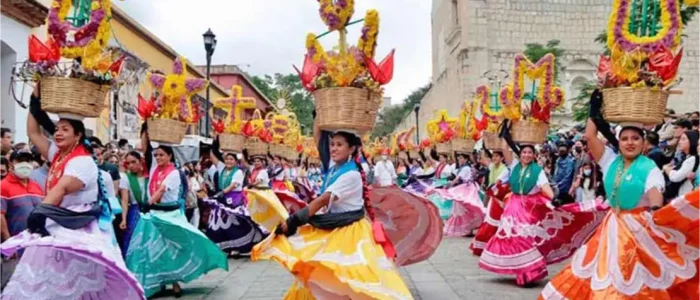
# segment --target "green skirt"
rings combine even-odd
[[[189,282],[211,270],[218,268],[228,271],[228,264],[226,255],[200,231],[190,224],[180,210],[166,212],[162,211],[153,211],[142,215],[132,236],[126,259],[127,266],[143,287],[146,296],[149,297],[159,291],[161,286],[179,282]]]
[[[453,203],[453,199],[445,199],[436,193],[431,193],[427,198],[439,209],[440,216],[443,220],[447,220],[450,216],[452,212]],[[445,186],[450,182],[446,179],[442,178],[434,181],[431,185],[436,188]]]

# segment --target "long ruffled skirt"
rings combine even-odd
[[[427,199],[404,191],[394,186],[390,187],[373,188],[370,193],[370,200],[375,212],[376,219],[382,223],[389,239],[394,246],[397,253],[396,264],[402,266],[417,263],[428,259],[437,249],[443,237],[443,222],[436,207]]]
[[[153,211],[142,215],[130,243],[126,261],[129,269],[143,286],[147,296],[153,295],[163,285],[181,282],[189,282],[211,270],[218,268],[228,270],[228,264],[226,255],[200,231],[188,223],[183,213],[178,210],[169,212]]]
[[[306,225],[299,228],[297,234],[288,238],[282,235],[272,234],[253,248],[252,257],[254,261],[266,259],[275,260],[294,275],[297,280],[286,294],[284,299],[413,299],[392,261],[387,259],[381,246],[375,243],[371,225],[365,218],[350,225],[332,230],[322,230]],[[273,194],[266,191],[249,191],[249,209],[255,221],[266,226],[275,226],[288,217],[287,213]],[[274,231],[274,227],[267,227],[269,231]]]
[[[497,199],[491,198],[488,205],[488,213],[483,224],[479,228],[477,233],[470,244],[470,248],[474,255],[480,256],[487,243],[496,233],[500,224],[500,219],[503,212],[503,204]]]
[[[698,259],[699,255],[699,194],[696,190],[686,195],[675,199],[658,211],[650,212],[643,208],[616,213],[611,210],[591,239],[576,252],[570,264],[549,282],[540,295],[541,299],[699,299]]]
[[[145,299],[144,292],[139,283],[127,269],[118,247],[115,245],[111,226],[105,231],[101,230],[96,221],[83,228],[74,230],[63,227],[47,219],[47,229],[51,235],[44,237],[24,231],[4,242],[0,247],[4,255],[12,255],[22,248],[25,250],[8,285],[2,293],[2,299],[30,299],[35,300],[52,299]]]
[[[297,194],[288,190],[274,190],[274,193],[290,214],[292,214],[306,207],[307,203],[300,199]]]
[[[123,258],[126,258],[126,254],[128,251],[128,249],[131,238],[140,218],[140,212],[138,204],[130,204],[128,208],[127,219],[127,227],[124,233],[121,245],[120,246]]]
[[[479,195],[479,188],[477,184],[470,182],[448,189],[436,189],[435,193],[439,195],[442,199],[448,199],[452,200],[452,207],[450,215],[445,225],[444,230],[445,235],[450,236],[455,236],[459,237],[467,235],[480,226],[484,219],[485,209]]]
[[[249,253],[254,245],[266,237],[266,235],[252,220],[245,205],[240,205],[234,208],[210,199],[203,199],[203,202],[211,208],[206,233],[207,237],[226,253],[233,251],[243,254]],[[244,194],[240,193],[237,195],[241,196]]]
[[[571,256],[578,247],[582,245],[593,232],[602,220],[607,206],[592,202],[585,202],[570,204],[554,209],[546,205],[550,201],[540,194],[532,195],[517,195],[513,194],[508,201],[501,218],[501,222],[495,236],[490,239],[482,253],[479,263],[480,268],[497,274],[510,275],[516,275],[516,281],[518,285],[523,285],[543,279],[547,274],[547,264],[559,262]]]

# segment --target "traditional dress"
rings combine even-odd
[[[441,188],[447,185],[449,182],[448,178],[452,176],[452,168],[446,163],[439,163],[434,173],[435,175],[435,179],[432,183],[431,187],[426,190],[426,194],[429,200],[438,207],[442,219],[447,220],[450,216],[452,212],[453,204],[453,199],[445,198],[434,190],[437,188]]]
[[[400,187],[404,186],[409,176],[408,174],[408,170],[403,166],[399,166],[397,169],[397,185]]]
[[[641,155],[625,170],[623,160],[608,148],[599,162],[604,175],[604,184],[611,209],[591,239],[576,252],[570,264],[549,282],[540,295],[540,299],[699,299],[698,281],[699,232],[698,217],[699,195],[697,190],[673,200],[661,209],[650,211],[649,193],[653,188],[662,191],[664,184],[663,175],[652,160]]]
[[[148,206],[147,194],[148,178],[128,172],[120,178],[119,188],[128,190],[129,194],[129,204],[127,214],[127,228],[124,233],[123,242],[121,246],[122,254],[125,258],[131,238],[140,218],[140,209]]]
[[[249,215],[245,202],[243,190],[244,175],[242,170],[235,167],[232,169],[223,169],[215,176],[217,179],[217,192],[221,192],[234,183],[238,185],[218,199],[206,199],[202,201],[210,206],[210,211],[206,233],[207,237],[226,253],[235,252],[238,254],[248,254],[254,245],[259,242],[266,236],[252,220]]]
[[[533,162],[525,166],[513,159],[509,181],[512,191],[501,218],[501,222],[495,236],[490,239],[482,253],[478,266],[493,273],[508,275],[516,275],[516,284],[523,285],[543,279],[548,274],[546,266],[568,258],[593,232],[602,219],[604,209],[600,204],[584,203],[572,204],[553,209],[547,205],[550,200],[540,193],[540,189],[549,182],[542,168]]]
[[[71,229],[62,226],[48,218],[45,227],[50,235],[44,237],[25,231],[5,241],[0,247],[4,255],[12,255],[20,249],[25,248],[23,255],[9,283],[1,295],[3,299],[144,299],[144,292],[136,279],[127,269],[114,238],[108,202],[104,194],[104,185],[112,182],[101,182],[98,168],[90,154],[83,145],[78,145],[66,156],[59,155],[57,147],[51,143],[48,157],[52,162],[47,181],[47,190],[50,191],[59,181],[62,176],[71,176],[81,181],[84,185],[79,191],[64,196],[59,206],[74,212],[86,212],[94,209],[94,205],[101,206],[102,216],[79,229]]]
[[[490,200],[488,201],[487,210],[484,222],[481,225],[470,245],[471,250],[474,255],[480,256],[484,248],[488,242],[496,233],[500,224],[501,215],[503,214],[504,204],[510,193],[510,186],[507,184],[497,184],[486,191],[486,195]]]
[[[299,169],[297,172],[296,180],[293,181],[294,190],[295,190],[300,199],[306,202],[309,202],[315,198],[316,198],[316,192],[313,190],[311,182],[309,178],[309,173],[311,172],[299,167]]]
[[[208,271],[218,268],[229,270],[226,255],[200,231],[188,222],[182,209],[184,202],[184,190],[179,172],[171,163],[165,166],[158,166],[154,164],[150,171],[150,179],[148,185],[148,194],[149,200],[159,188],[164,187],[165,191],[159,204],[150,206],[151,211],[142,215],[132,237],[127,254],[127,264],[129,268],[143,286],[147,296],[151,296],[167,284],[192,281]]]
[[[436,193],[444,199],[449,199],[453,201],[451,214],[445,224],[444,231],[445,235],[450,236],[463,236],[467,235],[480,226],[484,219],[485,209],[479,195],[479,187],[475,180],[470,166],[466,165],[457,169],[457,177],[463,182],[456,186],[448,189],[436,189]]]
[[[288,238],[282,235],[273,234],[261,243],[255,246],[252,255],[253,260],[270,259],[277,261],[297,278],[284,299],[413,299],[394,265],[385,255],[383,248],[375,242],[372,226],[368,220],[361,218],[348,225],[331,229],[320,229],[307,224],[299,228],[296,234]],[[321,190],[332,194],[326,214],[339,214],[326,216],[333,217],[342,214],[362,212],[364,208],[362,196],[362,179],[353,161],[339,166],[332,166]],[[265,214],[263,207],[270,208],[275,207],[277,199],[268,199],[272,194],[253,191],[249,194],[251,210],[256,212],[253,216]],[[276,222],[268,222],[261,220],[261,224],[272,225],[287,218],[283,216],[272,217]],[[278,215],[285,212],[279,208],[270,210]]]

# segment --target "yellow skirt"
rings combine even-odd
[[[286,294],[285,299],[412,299],[411,295],[393,263],[385,255],[381,246],[375,243],[370,222],[363,219],[347,226],[330,230],[322,230],[306,225],[299,228],[296,235],[289,237],[272,234],[252,249],[252,260],[272,259],[278,262],[295,276],[297,280]],[[249,206],[266,206],[274,212],[279,200],[270,197],[275,194],[255,192],[250,193],[256,200],[249,202]],[[251,211],[260,211],[260,207],[253,207]]]

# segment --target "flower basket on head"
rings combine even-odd
[[[186,123],[170,119],[154,118],[148,121],[148,132],[150,140],[161,143],[174,144],[180,144],[185,136],[187,127]]]
[[[337,87],[318,90],[312,93],[316,107],[316,121],[321,129],[329,131],[348,130],[353,131],[359,134],[363,134],[372,130],[375,124],[378,110],[381,104],[382,97],[378,93],[365,89],[350,87]]]
[[[451,140],[451,147],[453,152],[465,153],[474,151],[473,150],[475,145],[475,141],[468,139],[459,138],[455,138]]]
[[[330,31],[320,35],[309,33],[306,39],[306,52],[302,70],[297,70],[303,86],[313,95],[316,109],[316,121],[320,129],[330,131],[350,131],[360,135],[371,131],[375,125],[377,112],[381,104],[383,91],[382,86],[390,82],[393,76],[393,50],[380,62],[376,64],[375,59],[379,21],[379,13],[375,10],[367,10],[361,35],[356,45],[350,46],[347,40],[347,27],[354,11],[354,1],[339,2],[327,0],[321,0],[320,15]],[[325,51],[318,39],[333,31],[337,31],[339,35],[338,47],[330,51]]]
[[[420,156],[419,152],[416,150],[410,150],[409,149],[408,154],[411,158],[419,158]]]
[[[602,107],[603,116],[607,122],[620,123],[629,122],[647,124],[659,124],[663,123],[668,98],[670,93],[667,91],[656,88],[644,87],[619,87],[617,88],[610,88],[602,90],[604,100]]]
[[[232,152],[236,152],[241,153],[244,147],[245,137],[239,134],[234,134],[224,133],[219,135],[220,148],[225,151]]]
[[[285,157],[286,159],[285,147],[284,145],[278,144],[270,144],[269,147],[269,153],[274,156]]]
[[[435,149],[438,154],[448,154],[448,155],[453,152],[453,146],[451,142],[447,142],[445,143],[441,143],[437,144]]]
[[[500,138],[497,133],[495,133],[485,132],[483,135],[483,139],[484,147],[489,150],[494,151],[502,151],[508,148],[507,144],[504,139]]]
[[[98,117],[103,111],[106,106],[107,96],[112,87],[108,85],[100,85],[96,83],[80,79],[73,78],[49,76],[42,78],[40,87],[41,93],[41,105],[43,110],[47,112],[59,114],[64,113],[79,115],[85,117]]]
[[[262,141],[256,138],[249,138],[244,141],[244,148],[247,149],[248,154],[250,157],[257,156],[267,156],[267,155],[269,151],[269,144]]]
[[[514,142],[518,143],[527,144],[540,144],[546,141],[547,133],[549,128],[548,124],[540,122],[527,119],[521,119],[514,122],[511,128],[511,134]]]

